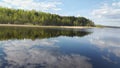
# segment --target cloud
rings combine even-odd
[[[120,58],[120,39],[119,41],[120,37],[119,35],[118,37],[118,32],[120,32],[120,29],[115,29],[105,28],[107,29],[103,28],[105,29],[101,29],[94,32],[90,38],[90,42],[95,45],[93,46],[100,50],[100,52],[105,53],[101,55],[104,55],[103,59],[107,60],[109,62],[115,63],[119,62],[110,56],[113,56],[117,58]]]
[[[54,45],[59,41],[57,40],[49,40],[45,39],[43,40],[33,40],[35,41],[27,40],[11,40],[0,42],[3,46],[3,48],[2,46],[4,52],[6,56],[5,55],[4,60],[6,60],[7,61],[6,68],[19,68],[23,67],[28,68],[35,68],[39,67],[48,68],[92,68],[92,64],[90,63],[89,62],[90,59],[84,56],[82,56],[78,54],[68,54],[70,55],[60,53],[56,47],[52,47],[57,45]],[[0,60],[1,66],[2,68],[2,66],[4,62],[1,62]],[[45,48],[48,47],[50,48]],[[36,44],[38,45],[35,45]]]
[[[36,10],[40,11],[38,10],[43,11],[49,11],[47,10],[56,11],[60,10],[62,9],[57,6],[61,4],[63,4],[59,1],[43,1],[39,2],[41,1],[29,0],[4,0],[0,1],[0,6],[11,8],[21,9],[30,10],[34,10],[32,9]]]
[[[103,29],[98,29],[94,31],[94,32],[90,37],[90,41],[93,45],[93,47],[95,47],[101,54],[102,58],[106,61],[110,63],[119,64],[119,61],[115,59],[120,58],[120,39],[119,41],[120,37],[119,35],[118,37],[118,32],[120,32],[120,29],[113,29],[109,28],[105,28]]]
[[[102,6],[98,9],[96,9],[92,11],[92,15],[96,16],[97,17],[101,18],[104,17],[102,18],[113,19],[120,19],[120,2],[115,2],[111,4],[104,3],[106,4],[102,4],[104,5]]]
[[[120,2],[114,2],[110,4],[106,3],[105,2],[102,6],[97,9],[94,9],[91,13],[94,19],[94,21],[96,21],[98,23],[105,25],[119,26],[120,26]]]
[[[5,47],[6,45],[7,47],[8,52],[10,50],[11,50],[12,47],[9,45],[15,46],[13,47],[18,47],[19,49],[21,46],[27,49],[31,48],[33,46],[39,46],[43,47],[41,46],[48,47],[58,47],[58,46],[54,44],[60,41],[56,40],[51,40],[43,39],[41,40],[37,39],[33,41],[29,39],[25,39],[23,40],[18,40],[20,41],[16,40],[12,40],[4,41],[0,41],[0,43],[3,43]],[[9,48],[9,46],[10,46],[10,47]],[[19,47],[19,46],[20,46],[20,47]]]
[[[112,60],[111,59],[110,57],[106,56],[102,56],[103,59],[111,63],[116,64],[118,63]]]

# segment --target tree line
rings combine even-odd
[[[84,17],[80,17],[68,16],[61,16],[54,14],[47,13],[33,10],[29,11],[31,10],[14,9],[0,7],[0,24],[22,24],[37,25],[44,25],[59,26],[94,26],[94,22],[93,22],[90,20]]]

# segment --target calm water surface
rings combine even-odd
[[[0,27],[0,68],[120,68],[120,29],[110,28],[102,28],[84,29],[55,29],[35,28],[30,28],[4,27]]]

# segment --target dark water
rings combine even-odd
[[[20,28],[14,27],[16,28],[8,27],[0,27],[0,68],[120,68],[120,29],[108,28],[103,28],[85,29],[57,29],[33,28]]]

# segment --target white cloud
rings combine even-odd
[[[116,2],[112,3],[112,6],[116,6],[120,7],[120,2]]]
[[[90,38],[90,42],[95,45],[95,47],[99,48],[101,51],[102,52],[103,51],[107,51],[107,54],[111,55],[112,54],[117,57],[120,57],[120,39],[119,41],[120,37],[119,35],[118,37],[118,32],[120,32],[120,29],[109,29],[105,28],[107,29],[103,28],[105,29],[101,29],[94,32]]]
[[[110,59],[110,57],[106,56],[102,56],[103,59],[111,63],[117,64],[118,63]]]
[[[96,16],[97,17],[101,18],[104,17],[102,18],[113,19],[120,19],[120,2],[115,3],[117,2],[115,2],[111,4],[106,4],[106,3],[102,5],[104,6],[102,6],[98,9],[93,10],[92,15]]]
[[[19,41],[17,40],[0,41],[0,43],[4,43],[4,46],[7,46],[8,49],[7,50],[9,51],[9,50],[11,50],[11,46],[10,45],[14,46],[14,47],[17,47],[20,48],[22,46],[23,47],[24,46],[24,48],[28,48],[28,49],[31,48],[32,46],[44,46],[44,47],[59,47],[55,45],[55,43],[59,42],[58,40],[47,40],[47,39],[42,39],[42,40],[37,39],[33,41],[29,39],[19,40]],[[10,47],[8,47],[9,45]],[[20,47],[19,46],[20,46]]]
[[[120,26],[120,2],[114,2],[110,4],[106,3],[105,2],[102,6],[97,9],[94,9],[91,14],[92,14],[92,15],[94,19],[94,21],[95,21],[101,24],[106,25],[119,26]]]
[[[109,28],[105,28],[103,29],[96,29],[98,30],[95,29],[94,33],[89,37],[90,39],[90,41],[93,45],[94,48],[95,46],[97,50],[101,52],[102,55],[101,55],[103,59],[107,61],[108,62],[116,64],[120,63],[111,56],[113,56],[117,58],[120,58],[120,39],[119,41],[120,37],[118,34],[119,31],[120,33],[120,29],[113,29]]]
[[[57,48],[55,44],[60,41],[55,39],[51,40],[46,39],[40,40],[34,40],[34,41],[27,39],[29,40],[15,40],[1,41],[0,44],[2,44],[2,46],[0,46],[0,48],[3,48],[3,50],[6,56],[3,59],[7,61],[8,65],[7,64],[5,68],[22,68],[20,67],[31,68],[41,67],[50,68],[75,68],[73,67],[80,68],[92,68],[92,64],[89,61],[90,59],[84,56],[82,56],[78,54],[68,54],[70,55],[60,53],[59,50],[56,50]],[[5,62],[0,61],[1,64]],[[49,48],[44,48],[47,47]]]
[[[49,11],[47,10],[56,11],[60,10],[62,9],[57,6],[61,4],[63,4],[59,1],[41,1],[43,2],[32,0],[3,0],[1,1],[0,2],[0,6],[6,7],[19,9],[32,10],[32,9],[36,10],[40,11],[38,10],[43,11]]]

